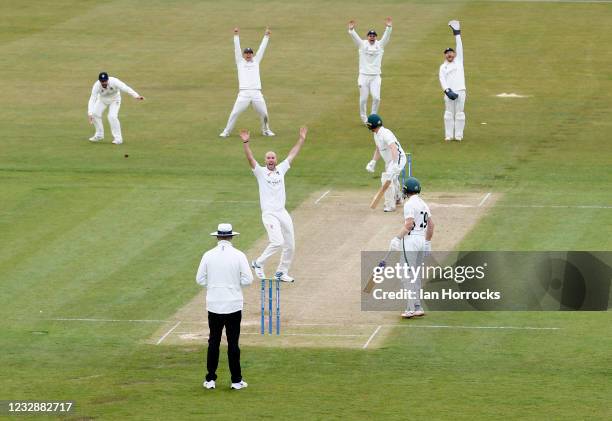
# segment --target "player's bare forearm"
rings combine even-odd
[[[308,129],[306,128],[308,127],[301,127],[299,132],[299,136],[298,140],[294,146],[289,153],[288,157],[287,158],[289,161],[291,163],[295,157],[296,157],[305,141]]]
[[[249,131],[245,130],[241,130],[240,133],[240,137],[242,140],[243,144],[243,148],[248,162],[252,169],[256,168],[257,163],[250,148],[249,143],[250,139],[250,135]]]
[[[426,222],[428,222],[425,239],[430,242],[432,238],[434,233],[434,229],[435,225],[432,219],[431,218]]]
[[[376,147],[374,152],[372,160],[377,161],[380,159],[380,153],[378,147]]]
[[[397,236],[398,238],[402,238],[408,234],[410,232],[411,232],[414,227],[414,218],[407,218],[405,222],[405,224],[400,231]]]

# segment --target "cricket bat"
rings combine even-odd
[[[370,294],[376,284],[374,281],[374,275],[375,277],[374,269],[366,285],[363,290],[364,293],[369,294]],[[381,267],[387,266],[386,265],[386,261],[389,257],[391,250],[389,250],[386,254],[382,261],[376,266]]]
[[[370,204],[370,209],[375,209],[386,191],[389,187],[391,183],[391,180],[387,180],[381,187],[377,192],[373,198]]]

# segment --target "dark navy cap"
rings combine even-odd
[[[449,52],[455,52],[455,50],[453,48],[449,47],[444,50],[444,54],[448,53]]]
[[[109,78],[108,73],[104,72],[101,72],[99,75],[99,81],[108,81]]]
[[[368,35],[373,35],[377,36],[377,32],[373,29],[372,29],[368,31],[367,35],[370,36]]]
[[[244,54],[251,53],[251,54],[253,53],[253,49],[251,48],[245,48],[243,51]]]

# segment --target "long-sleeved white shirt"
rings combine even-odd
[[[209,312],[220,314],[228,314],[243,310],[243,301],[242,287],[249,285],[253,282],[253,276],[245,254],[234,248],[230,241],[220,240],[217,246],[203,254],[196,276],[196,282],[207,288],[206,299],[206,307]]]
[[[390,39],[392,28],[391,26],[387,26],[381,39],[376,41],[372,44],[367,40],[362,40],[353,28],[348,31],[359,50],[359,73],[365,75],[381,75],[381,65],[384,52],[384,48]]]
[[[262,60],[269,40],[269,36],[265,35],[257,51],[253,56],[252,60],[248,61],[243,58],[243,54],[240,45],[239,35],[234,35],[234,41],[235,57],[237,68],[239,84],[239,90],[261,90],[262,88],[259,70],[259,65]]]
[[[96,81],[93,85],[88,105],[88,113],[90,116],[93,112],[96,101],[100,98],[103,102],[109,103],[117,100],[121,100],[120,92],[123,91],[136,98],[140,96],[139,94],[126,84],[120,80],[114,77],[109,77],[107,88],[103,88],[100,81]]]
[[[449,88],[454,91],[466,90],[463,61],[463,49],[461,37],[460,35],[456,35],[456,54],[455,58],[452,62],[444,61],[439,70],[439,78],[441,86],[444,91]]]

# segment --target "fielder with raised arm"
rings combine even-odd
[[[104,139],[104,127],[102,121],[102,114],[107,107],[109,108],[107,117],[110,125],[112,134],[114,139],[111,143],[118,145],[123,143],[121,128],[118,115],[121,104],[121,91],[125,92],[138,100],[144,100],[144,98],[122,81],[114,77],[109,77],[107,72],[101,72],[97,80],[93,85],[88,105],[88,119],[89,123],[94,125],[96,132],[89,140],[93,142],[97,142]]]
[[[460,32],[460,23],[456,20],[451,20],[448,24],[452,31],[456,41],[456,51],[450,47],[444,50],[445,62],[440,66],[439,73],[439,79],[445,95],[444,99],[445,103],[444,123],[445,129],[445,141],[455,140],[462,141],[466,121],[466,117],[464,111],[464,106],[466,99],[466,91],[463,60],[463,48]]]
[[[359,103],[361,120],[365,124],[367,121],[367,102],[370,94],[372,97],[371,114],[377,114],[380,103],[381,77],[381,65],[385,47],[390,39],[392,28],[392,20],[390,16],[385,19],[386,28],[381,41],[377,40],[377,35],[376,31],[372,29],[368,31],[366,40],[361,39],[355,30],[356,22],[352,20],[348,22],[349,33],[358,48],[359,54],[359,71],[358,84],[360,96]]]
[[[240,49],[239,28],[234,28],[234,48],[239,84],[239,93],[225,128],[219,136],[222,137],[229,137],[239,115],[243,112],[252,104],[256,112],[260,115],[262,131],[263,136],[276,136],[269,128],[269,118],[266,103],[262,93],[262,87],[260,77],[259,66],[263,58],[271,33],[268,27],[265,29],[265,33],[256,55],[251,48]]]
[[[429,207],[420,197],[421,187],[420,183],[415,177],[408,177],[405,181],[403,188],[403,194],[406,199],[404,206],[404,224],[397,236],[391,240],[390,249],[401,252],[401,261],[415,268],[420,267],[425,258],[431,251],[431,242],[434,232],[434,224]],[[422,285],[421,276],[417,276],[416,279],[406,279],[406,286],[408,290],[413,292],[415,298],[408,298],[406,311],[400,315],[404,318],[420,317],[425,315],[419,296]]]
[[[376,114],[371,114],[367,119],[366,126],[372,131],[375,144],[376,145],[372,160],[366,166],[366,171],[373,173],[378,160],[381,156],[385,163],[385,169],[381,176],[381,184],[384,185],[386,181],[390,180],[391,184],[384,194],[384,212],[390,212],[395,211],[397,205],[401,203],[401,189],[399,181],[399,176],[406,163],[406,155],[399,142],[391,130],[383,127],[381,117]]]
[[[250,264],[260,279],[266,279],[264,268],[266,260],[281,249],[282,253],[275,277],[284,282],[294,282],[294,280],[288,273],[293,257],[295,246],[293,222],[290,215],[285,208],[286,195],[284,178],[292,162],[299,152],[306,138],[307,128],[301,127],[299,133],[299,139],[289,153],[286,159],[277,165],[277,157],[275,152],[270,151],[265,154],[265,167],[260,166],[254,158],[249,145],[250,133],[245,130],[241,130],[240,135],[248,162],[258,182],[262,220],[268,235],[269,243],[262,255]]]

